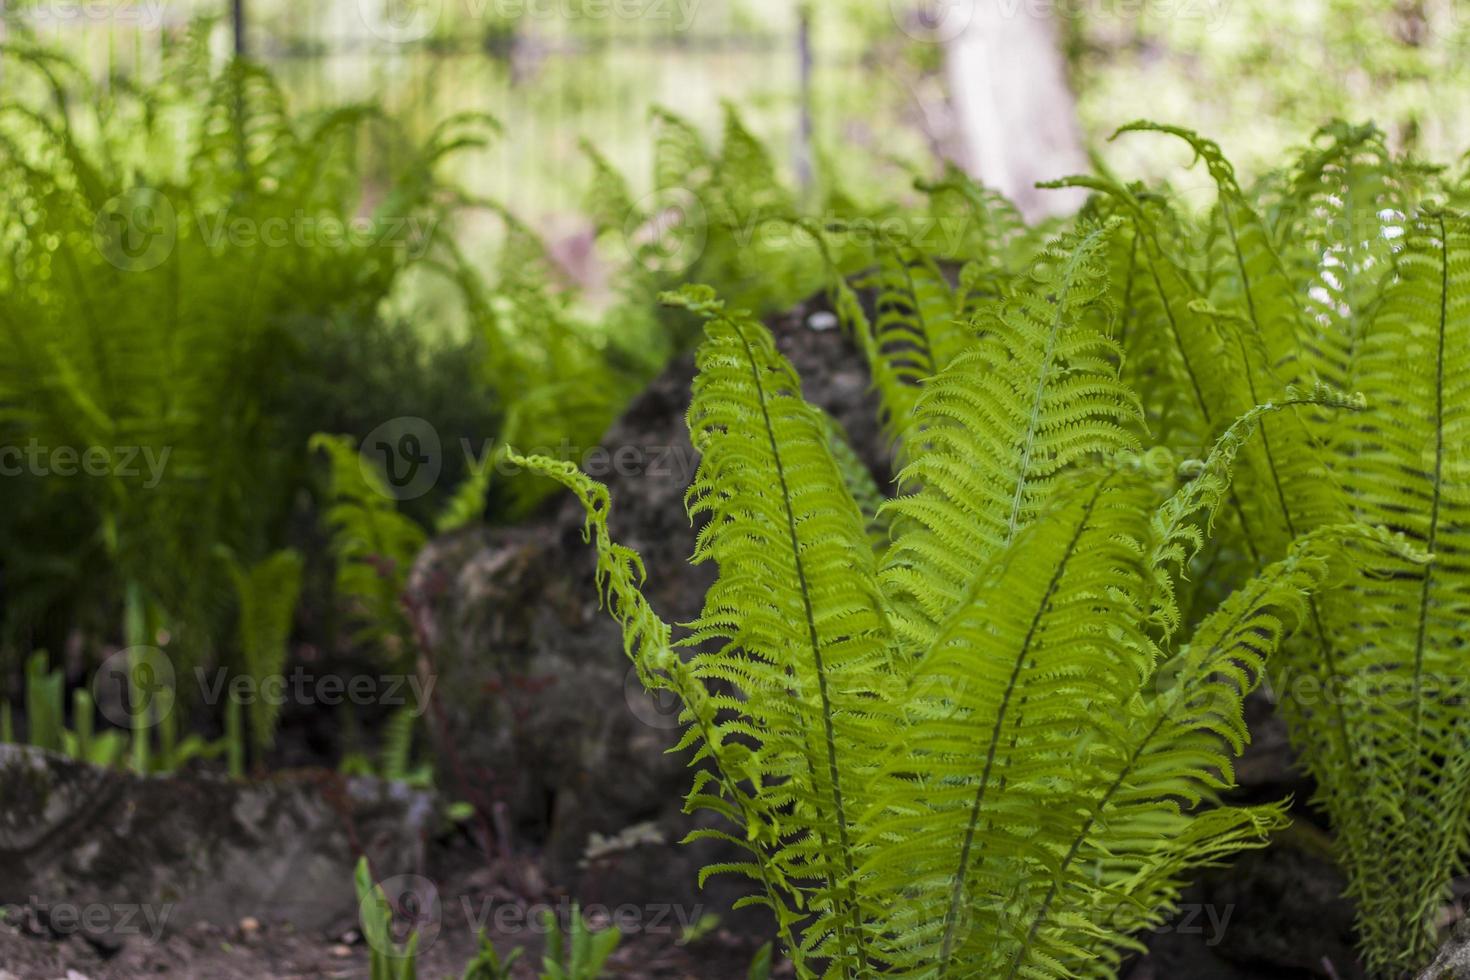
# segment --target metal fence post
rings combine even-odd
[[[234,50],[236,57],[245,57],[247,50],[245,32],[246,28],[245,13],[245,0],[231,0],[233,33],[234,39]]]

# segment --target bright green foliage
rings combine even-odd
[[[370,980],[414,980],[417,976],[416,960],[419,937],[417,931],[413,932],[402,946],[395,942],[393,924],[394,912],[381,886],[374,881],[366,859],[361,857],[355,869],[354,884],[359,905],[359,919],[363,935],[370,946]]]
[[[979,340],[926,383],[912,416],[918,446],[909,450],[910,463],[899,473],[902,485],[922,488],[896,501],[891,510],[903,531],[886,558],[883,571],[886,588],[899,604],[898,624],[905,637],[920,646],[932,640],[936,627],[953,612],[973,577],[975,564],[1003,550],[1049,496],[1059,473],[1088,456],[1136,447],[1139,424],[1134,396],[1117,380],[1117,350],[1106,329],[1098,329],[1091,307],[1105,303],[1105,273],[1100,256],[1109,231],[1097,227],[1074,239],[1062,238],[1040,255],[1032,279],[1010,290],[1004,298],[985,304],[969,326]]]
[[[950,285],[935,259],[904,242],[885,242],[877,251],[877,264],[869,275],[859,278],[852,286],[872,290],[874,311],[871,321],[845,281],[839,283],[839,311],[850,334],[857,339],[873,369],[875,384],[881,398],[885,425],[891,437],[900,443],[913,421],[913,408],[919,392],[918,382],[939,372],[971,339],[966,325],[958,322]]]
[[[576,310],[577,293],[557,281],[564,275],[537,234],[503,206],[485,205],[502,219],[505,231],[493,289],[453,242],[445,242],[443,267],[459,288],[471,328],[483,351],[476,368],[476,380],[495,392],[505,407],[505,419],[496,441],[503,446],[513,440],[552,451],[564,446],[580,449],[592,446],[623,407],[662,366],[676,346],[671,331],[658,318],[635,270],[627,296],[595,321]],[[533,505],[544,486],[513,479],[508,484],[511,511],[521,512]],[[488,483],[487,458],[470,470]]]
[[[1190,215],[1169,198],[1096,177],[1072,180],[1101,192],[1089,209],[1126,217],[1130,232],[1114,255],[1115,285],[1125,324],[1125,374],[1143,390],[1147,421],[1174,448],[1193,453],[1247,408],[1294,386],[1325,383],[1338,391],[1329,412],[1305,404],[1260,417],[1260,437],[1244,443],[1218,546],[1205,554],[1198,602],[1287,554],[1301,535],[1351,519],[1403,535],[1409,549],[1433,556],[1428,565],[1406,563],[1403,552],[1354,549],[1357,569],[1339,590],[1306,601],[1303,631],[1271,666],[1272,683],[1332,823],[1358,911],[1364,955],[1375,975],[1394,976],[1422,965],[1436,942],[1432,921],[1467,847],[1470,743],[1464,719],[1462,639],[1470,576],[1464,565],[1463,473],[1470,377],[1463,352],[1470,337],[1470,229],[1464,216],[1435,203],[1464,196],[1455,180],[1392,158],[1375,128],[1329,125],[1293,167],[1245,192],[1216,145],[1182,129],[1135,124],[1124,131],[1158,130],[1188,141],[1220,189],[1217,204],[1206,215]]]
[[[523,948],[515,947],[508,955],[502,958],[483,931],[479,934],[479,948],[475,956],[466,966],[459,980],[512,980],[512,966],[523,953]]]
[[[445,198],[433,170],[443,154],[484,141],[471,120],[454,120],[422,146],[400,155],[391,193],[369,210],[363,197],[369,178],[357,150],[364,140],[396,131],[372,107],[356,106],[315,114],[294,115],[269,73],[246,63],[214,68],[202,39],[171,47],[161,78],[154,86],[98,85],[62,58],[21,44],[0,50],[7,90],[17,97],[0,119],[0,438],[8,445],[93,455],[91,470],[67,478],[55,463],[6,480],[9,503],[0,531],[7,558],[7,623],[13,638],[54,618],[102,632],[112,611],[99,597],[120,596],[125,582],[138,584],[178,640],[170,654],[186,665],[205,660],[228,620],[232,583],[211,552],[221,543],[250,563],[280,546],[272,542],[301,482],[305,426],[285,405],[284,385],[295,375],[302,321],[370,320],[402,271],[433,249],[446,217]],[[344,234],[359,213],[372,215],[370,235]]]
[[[239,612],[239,641],[244,671],[254,682],[254,689],[260,691],[268,679],[282,674],[287,659],[290,631],[300,591],[303,565],[302,555],[285,549],[246,569],[230,558],[231,572],[235,582]],[[273,746],[280,705],[276,698],[256,697],[249,705],[251,743],[258,759]]]
[[[588,203],[599,236],[613,245],[627,276],[624,287],[632,298],[648,301],[661,290],[692,281],[715,285],[734,302],[762,312],[786,308],[810,295],[824,281],[829,261],[845,272],[855,271],[872,257],[872,243],[854,235],[826,235],[813,216],[827,223],[871,217],[863,207],[848,199],[837,187],[823,187],[820,194],[804,200],[780,181],[770,154],[748,130],[734,107],[726,104],[719,148],[711,148],[690,121],[661,108],[652,112],[656,131],[650,194],[637,198],[626,182],[591,146],[586,148],[595,172]]]
[[[29,743],[39,748],[54,751],[61,751],[63,745],[62,732],[64,725],[63,690],[64,679],[60,671],[47,671],[48,654],[44,651],[36,651],[26,664],[26,707]]]
[[[870,541],[880,556],[887,546],[890,535],[891,514],[882,509],[888,497],[866,464],[852,447],[840,422],[829,414],[822,411],[828,434],[827,445],[848,489],[864,518]]]
[[[828,229],[819,235],[828,264],[828,292],[839,318],[866,358],[880,399],[885,427],[903,459],[906,428],[914,423],[914,408],[922,381],[940,372],[974,340],[974,315],[983,305],[995,305],[1032,272],[1035,256],[1046,245],[1042,228],[1028,229],[1007,201],[950,167],[941,181],[916,181],[916,187],[928,196],[928,213],[881,213]],[[867,268],[849,280],[842,272],[862,259]]]
[[[1353,352],[1350,370],[1372,407],[1335,437],[1341,455],[1334,470],[1358,519],[1394,528],[1435,557],[1427,568],[1407,572],[1396,563],[1375,563],[1351,591],[1327,597],[1322,604],[1324,631],[1334,649],[1335,661],[1294,658],[1284,679],[1293,722],[1320,782],[1351,872],[1367,949],[1378,965],[1417,966],[1436,943],[1430,924],[1445,893],[1445,878],[1463,857],[1468,838],[1463,814],[1470,803],[1470,733],[1466,732],[1464,635],[1470,612],[1470,502],[1464,465],[1470,417],[1470,225],[1462,215],[1425,209],[1405,225],[1395,280],[1384,290]]]
[[[597,980],[605,963],[618,946],[623,936],[616,927],[594,932],[581,914],[579,906],[573,902],[568,932],[565,936],[555,911],[548,909],[543,912],[543,922],[546,932],[546,949],[543,961],[542,980]]]
[[[96,732],[95,704],[89,691],[79,688],[72,692],[72,728],[66,728],[64,709],[64,675],[60,669],[48,670],[48,654],[44,651],[35,651],[27,661],[24,679],[28,744],[45,750],[63,753],[73,759],[104,767],[115,765],[124,757],[128,746],[128,736],[117,731]],[[0,743],[14,741],[11,704],[7,701],[0,705]]]
[[[1091,304],[1102,302],[1108,224],[1054,243],[1030,275],[968,324],[977,339],[922,389],[908,471],[924,484],[893,503],[893,541],[881,571],[863,517],[828,446],[826,425],[762,326],[694,286],[671,298],[708,319],[688,422],[702,461],[687,500],[702,524],[693,560],[715,560],[720,573],[689,636],[677,644],[637,590],[643,572],[636,555],[609,540],[607,491],[562,462],[525,461],[573,489],[586,505],[599,556],[599,581],[644,684],[678,694],[698,769],[687,805],[722,813],[736,829],[696,831],[742,848],[745,860],[704,869],[751,878],[751,902],[769,907],[799,976],[1049,977],[1110,974],[1138,931],[1163,921],[1189,870],[1259,844],[1284,820],[1282,808],[1216,805],[1246,738],[1241,701],[1263,676],[1268,657],[1346,551],[1403,550],[1383,534],[1345,525],[1307,535],[1176,641],[1173,580],[1194,556],[1229,487],[1229,468],[1260,419],[1245,420],[1182,484],[1167,451],[1137,455],[1138,401],[1117,379],[1117,351]]]
[[[390,659],[404,654],[404,639],[412,634],[402,602],[413,560],[426,541],[426,532],[410,518],[400,513],[387,483],[374,464],[359,454],[350,437],[318,434],[311,439],[311,449],[325,451],[330,464],[329,491],[331,502],[326,511],[336,562],[336,586],[338,594],[355,605],[355,616],[361,624],[356,640],[377,647]]]

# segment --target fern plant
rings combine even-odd
[[[319,433],[310,441],[311,449],[325,453],[329,464],[327,521],[332,530],[332,544],[336,565],[336,587],[338,595],[355,605],[354,618],[361,624],[354,641],[376,648],[380,655],[390,661],[404,656],[411,630],[402,601],[413,560],[428,538],[424,528],[399,511],[384,475],[358,453],[353,438]]]
[[[570,916],[569,927],[565,936],[556,911],[548,909],[543,912],[543,925],[546,931],[546,952],[543,958],[542,980],[595,980],[602,975],[603,967],[623,938],[616,926],[595,932],[584,918],[578,905],[573,903]]]
[[[1127,230],[1115,269],[1127,269],[1112,290],[1128,324],[1127,361],[1139,366],[1151,423],[1183,452],[1213,437],[1238,412],[1284,384],[1321,382],[1363,395],[1363,409],[1329,416],[1296,410],[1264,420],[1261,440],[1245,451],[1209,574],[1216,590],[1281,557],[1297,536],[1349,518],[1392,529],[1434,559],[1420,568],[1386,554],[1366,562],[1340,591],[1308,601],[1306,627],[1275,662],[1271,682],[1332,824],[1357,910],[1364,957],[1376,975],[1395,976],[1424,964],[1436,944],[1435,915],[1470,841],[1462,814],[1470,798],[1459,632],[1470,588],[1463,567],[1463,453],[1466,368],[1461,352],[1470,324],[1466,218],[1440,204],[1463,193],[1455,181],[1391,157],[1377,129],[1335,123],[1287,170],[1245,191],[1217,145],[1186,130],[1136,123],[1123,131],[1158,131],[1189,142],[1219,189],[1218,202],[1203,216],[1188,215],[1170,198],[1099,177],[1072,180],[1101,192],[1091,208],[1126,217]]]
[[[174,639],[169,655],[184,667],[208,661],[226,640],[233,611],[232,578],[213,553],[222,544],[249,565],[277,550],[303,474],[305,431],[282,390],[303,356],[304,321],[369,322],[402,273],[432,250],[453,200],[434,172],[443,155],[484,140],[474,121],[454,118],[424,144],[396,155],[391,193],[373,207],[373,235],[331,237],[368,210],[364,196],[373,175],[357,150],[369,138],[397,139],[395,124],[369,105],[295,114],[270,73],[249,63],[214,64],[202,34],[170,47],[158,82],[100,85],[63,57],[21,38],[0,47],[8,98],[0,127],[0,441],[103,461],[71,476],[47,464],[6,480],[12,503],[0,525],[6,568],[5,641],[23,648],[58,644],[65,629],[113,639],[122,596],[135,590]]]
[[[261,690],[267,679],[282,674],[287,657],[291,625],[300,591],[303,566],[302,555],[290,549],[276,553],[247,569],[227,555],[236,588],[239,610],[239,642],[245,674],[253,680],[254,690]],[[272,746],[281,705],[276,699],[257,697],[249,705],[251,744],[259,760]]]
[[[702,461],[687,500],[701,526],[694,558],[720,567],[701,616],[678,641],[641,596],[638,556],[609,539],[607,491],[563,462],[524,460],[581,497],[599,556],[597,577],[643,682],[679,696],[697,770],[687,806],[719,812],[734,828],[696,831],[740,849],[744,858],[704,869],[751,879],[749,902],[769,908],[798,976],[1110,976],[1139,930],[1161,921],[1190,870],[1259,844],[1284,820],[1283,807],[1217,805],[1246,736],[1240,704],[1310,595],[1354,553],[1403,552],[1386,534],[1344,523],[1306,535],[1184,635],[1175,599],[1179,572],[1197,553],[1230,485],[1231,467],[1266,418],[1307,406],[1350,404],[1326,390],[1294,393],[1245,415],[1182,480],[1167,451],[1140,452],[1140,401],[1119,379],[1103,259],[1113,224],[1053,242],[1031,273],[963,325],[969,344],[924,385],[913,409],[903,496],[888,505],[893,541],[880,561],[829,445],[826,422],[800,395],[800,382],[761,324],[694,286],[668,298],[707,319],[688,423]]]
[[[68,728],[65,712],[65,675],[60,668],[50,668],[46,651],[35,651],[27,661],[24,677],[24,717],[27,725],[25,744],[98,767],[116,767],[131,759],[135,772],[173,772],[195,759],[208,758],[235,751],[236,745],[230,734],[212,743],[193,733],[180,741],[175,737],[165,738],[160,753],[140,752],[140,745],[147,745],[149,722],[141,720],[132,733],[115,729],[97,730],[97,705],[88,689],[79,686],[71,691],[71,724]],[[0,743],[18,744],[12,705],[8,700],[0,702]]]
[[[361,857],[355,869],[354,886],[359,905],[359,919],[363,934],[370,946],[370,980],[416,980],[419,934],[415,929],[402,944],[396,943],[393,921],[396,913],[381,885],[374,880],[366,859]]]

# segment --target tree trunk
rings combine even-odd
[[[1040,190],[1034,183],[1091,170],[1082,142],[1074,96],[1069,87],[1065,65],[1047,5],[1021,0],[966,0],[969,10],[950,10],[951,18],[970,14],[962,30],[946,42],[945,65],[951,99],[954,104],[962,166],[978,180],[1008,196],[1028,219],[1075,211],[1086,195],[1078,190]]]

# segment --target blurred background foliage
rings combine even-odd
[[[952,3],[906,0],[244,0],[246,64],[229,61],[235,41],[226,0],[0,0],[0,445],[169,447],[174,456],[160,491],[123,480],[7,479],[0,525],[0,647],[14,694],[23,660],[46,648],[75,681],[117,645],[148,640],[183,664],[221,660],[244,672],[278,659],[237,639],[281,632],[240,622],[241,610],[265,604],[240,588],[288,548],[305,554],[294,655],[376,637],[375,648],[411,650],[406,621],[369,586],[403,580],[410,551],[388,557],[361,542],[387,521],[397,542],[480,519],[510,522],[529,512],[544,487],[477,469],[475,453],[513,441],[524,450],[593,445],[624,404],[689,339],[691,324],[655,303],[659,289],[698,280],[761,312],[789,304],[872,258],[872,243],[825,255],[789,223],[798,213],[829,223],[968,207],[962,183],[927,200],[914,178],[937,179],[956,139],[944,75]],[[1172,181],[1184,200],[1208,207],[1215,191],[1179,148],[1107,139],[1117,127],[1142,116],[1187,124],[1220,141],[1246,178],[1262,173],[1329,118],[1375,119],[1394,148],[1428,160],[1459,160],[1470,107],[1470,13],[1453,0],[993,0],[1052,20],[1088,150],[1105,170]],[[348,453],[387,418],[423,417],[442,438],[444,471],[429,494],[353,511],[351,490],[306,448],[314,432],[344,437]],[[94,247],[99,218],[140,190],[166,198],[177,219],[178,239],[162,262],[137,269]],[[382,241],[295,241],[275,249],[217,233],[238,217],[259,226],[303,212],[337,221],[413,222]],[[671,227],[665,219],[693,202],[702,213]],[[373,574],[344,574],[332,561],[367,563]],[[990,200],[991,219],[1016,217]]]
[[[473,192],[516,203],[517,215],[552,237],[573,231],[588,170],[577,144],[585,137],[644,193],[653,149],[644,135],[649,105],[664,105],[712,133],[720,126],[720,103],[731,100],[788,173],[792,167],[801,98],[798,41],[801,10],[810,17],[812,119],[822,160],[853,193],[886,185],[885,160],[928,170],[929,151],[946,140],[940,65],[952,3],[934,0],[641,0],[636,5],[617,0],[247,0],[247,49],[270,68],[301,108],[372,98],[422,135],[448,114],[468,110],[492,113],[517,137],[460,157],[448,172]],[[1106,139],[1119,125],[1144,117],[1185,121],[1227,146],[1243,174],[1256,173],[1344,107],[1384,128],[1395,147],[1440,160],[1457,158],[1470,104],[1470,10],[1458,0],[996,0],[1056,20],[1089,146],[1113,169],[1153,177],[1173,170],[1177,160],[1148,158]],[[231,44],[222,0],[116,1],[117,17],[90,19],[57,0],[6,0],[6,20],[81,57],[94,74],[144,75],[158,68],[169,40],[200,16],[217,17],[212,42],[220,54]],[[481,218],[479,242],[494,243],[495,221]]]

